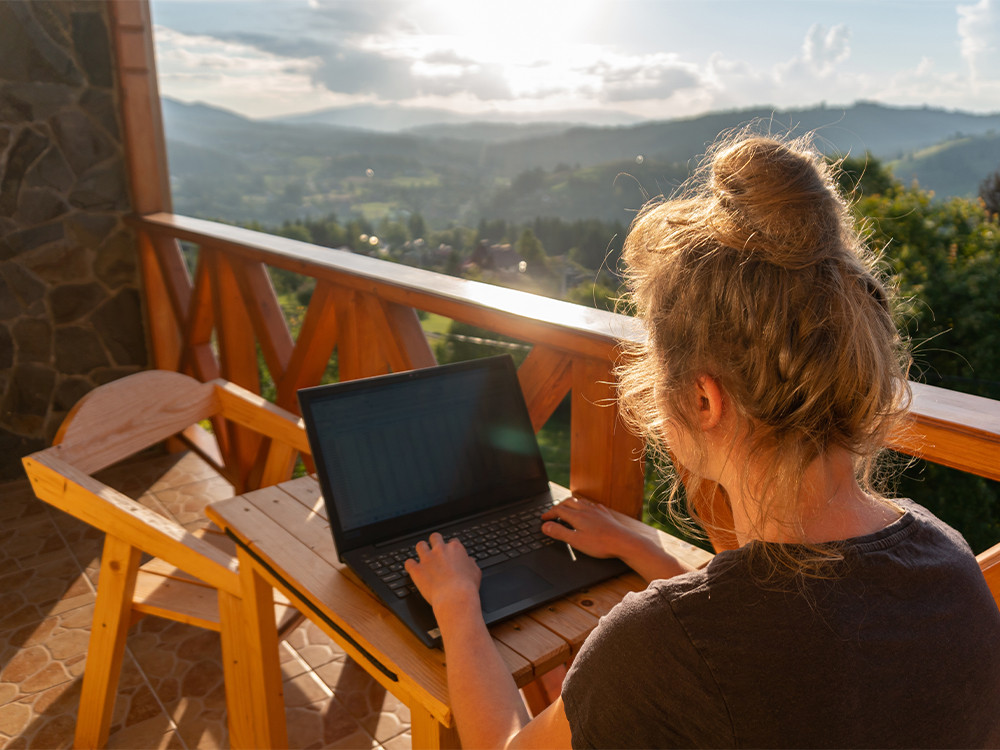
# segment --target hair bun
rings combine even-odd
[[[723,210],[717,227],[722,242],[732,248],[760,254],[763,260],[788,268],[804,268],[837,254],[847,211],[823,158],[816,152],[804,147],[797,148],[769,138],[757,137],[743,140],[718,152],[711,161],[710,187]]]

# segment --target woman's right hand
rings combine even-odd
[[[641,521],[585,498],[574,495],[542,514],[542,531],[552,538],[567,543],[573,548],[593,557],[601,558],[618,557],[648,581],[670,577],[687,572],[693,568],[665,550],[661,545],[658,532]]]
[[[542,530],[546,535],[569,544],[575,549],[596,558],[625,557],[639,530],[633,525],[640,522],[606,506],[578,496],[573,496],[552,507],[541,516],[543,521]]]

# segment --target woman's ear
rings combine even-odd
[[[697,400],[697,410],[700,427],[704,432],[717,426],[722,419],[724,402],[723,392],[717,380],[709,375],[702,375],[695,380],[695,396]]]

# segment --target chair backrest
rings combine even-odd
[[[152,370],[137,373],[98,387],[83,397],[66,417],[53,442],[60,447],[59,458],[87,474],[91,474],[149,447],[218,412],[219,406],[214,384],[201,382],[184,374],[166,371]]]

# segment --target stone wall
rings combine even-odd
[[[98,0],[0,0],[0,311],[0,480],[23,476],[19,457],[49,444],[65,414],[80,397],[95,386],[144,367],[147,361],[135,238],[123,222],[129,203],[107,6]]]

